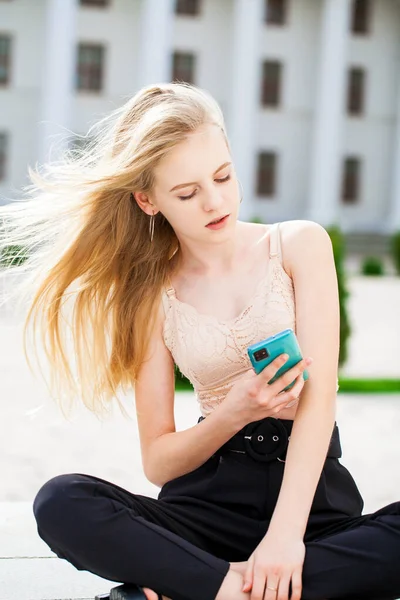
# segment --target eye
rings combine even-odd
[[[229,174],[224,178],[215,180],[219,183],[222,183],[228,181],[230,178],[230,174]]]
[[[188,200],[194,197],[195,193],[194,191],[191,195],[187,196],[178,196],[179,199],[185,201],[183,200]],[[221,183],[227,182],[231,177],[229,173],[225,178],[215,180],[216,182]]]

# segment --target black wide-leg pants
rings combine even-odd
[[[109,580],[149,587],[174,600],[214,600],[232,561],[246,561],[265,535],[276,503],[283,476],[284,461],[258,462],[249,455],[221,450],[217,452],[198,468],[165,484],[156,499],[136,494],[93,475],[77,473],[58,475],[45,483],[34,498],[33,509],[39,535],[59,558],[65,559],[79,570],[85,570]],[[328,457],[325,462],[313,502],[304,539],[306,550],[302,581],[304,600],[338,598],[372,600],[392,600],[400,598],[400,502],[395,502],[371,514],[362,515],[363,500],[350,473],[336,458]],[[282,421],[290,434],[292,421]]]

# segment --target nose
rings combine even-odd
[[[221,189],[218,189],[218,184],[211,185],[207,187],[204,194],[204,198],[203,207],[205,210],[210,212],[215,210],[219,210],[224,203],[223,195]]]

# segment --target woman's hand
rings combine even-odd
[[[234,420],[241,426],[276,414],[292,402],[297,399],[304,385],[303,372],[312,361],[311,358],[303,359],[285,373],[279,376],[272,384],[268,383],[288,359],[281,354],[258,374],[252,369],[245,373],[232,387],[224,399],[223,405],[229,414],[229,418]],[[292,388],[286,391],[281,391],[293,381],[296,381]]]
[[[250,592],[250,600],[289,600],[289,585],[292,584],[290,600],[300,600],[302,591],[302,573],[305,556],[305,546],[302,539],[291,537],[287,538],[267,533],[263,539],[248,559],[242,592]]]

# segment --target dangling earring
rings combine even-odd
[[[155,217],[154,212],[150,217],[149,231],[150,233],[150,242],[154,241],[153,240],[154,234],[154,225]]]
[[[154,224],[155,218],[154,211],[153,213],[150,217],[149,229],[150,237],[150,242],[154,241],[153,240],[154,234]],[[130,196],[131,201],[134,201],[135,199],[133,195],[133,193],[131,193]]]
[[[241,190],[241,196],[240,203],[242,203],[243,199],[243,188],[241,183],[238,178],[237,180],[240,186]]]

